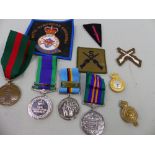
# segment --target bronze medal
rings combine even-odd
[[[14,84],[10,82],[8,82],[8,83],[1,87],[0,90],[0,104],[4,105],[8,105],[9,106],[13,105],[19,100],[21,95],[21,91],[20,91],[19,87]]]
[[[6,84],[0,88],[0,104],[5,105],[9,105],[9,106],[13,105],[20,99],[21,93],[20,89],[15,84],[11,83],[12,81],[13,80],[19,76],[24,73],[28,66],[32,57],[32,53],[34,50],[35,46],[35,42],[29,40],[29,37],[18,32],[13,31],[11,30],[8,37],[4,51],[4,52],[1,59],[1,63],[4,75],[7,80],[9,80],[7,84]]]

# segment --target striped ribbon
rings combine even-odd
[[[1,59],[1,62],[4,74],[7,79],[13,79],[20,75],[25,71],[29,64],[32,57],[32,52],[33,52],[35,48],[35,44],[32,40],[31,42],[28,37],[20,33],[14,31],[10,31],[6,44],[3,55]]]
[[[60,78],[61,82],[67,82],[65,81],[69,82],[80,83],[80,74],[78,70],[78,68],[62,68],[60,71]],[[74,94],[78,94],[80,92],[80,88],[70,87],[63,87],[61,86],[59,90],[59,93],[65,93]]]
[[[102,105],[104,104],[105,90],[105,84],[104,79],[103,79],[98,75],[91,73],[87,73],[86,76],[86,86],[85,91],[84,102],[87,104],[93,104]]]
[[[56,80],[57,64],[57,57],[55,56],[38,56],[38,67],[36,75],[36,80],[33,87],[35,89],[44,89],[54,91],[56,88]]]

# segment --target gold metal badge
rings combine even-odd
[[[125,82],[120,78],[119,74],[115,73],[114,72],[111,76],[112,80],[111,78],[110,85],[110,87],[113,91],[118,93],[123,91],[125,88]]]
[[[19,87],[9,81],[9,82],[0,88],[0,104],[4,105],[8,105],[10,106],[14,104],[20,99],[21,93]]]
[[[138,118],[138,114],[134,108],[129,106],[128,107],[128,102],[126,101],[122,101],[120,102],[121,112],[120,113],[121,117],[125,122],[130,123],[131,123],[135,126],[139,125],[138,124],[137,120]]]

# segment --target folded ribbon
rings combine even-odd
[[[13,79],[17,77],[23,73],[27,68],[31,60],[32,56],[32,52],[34,51],[35,47],[35,42],[28,39],[30,38],[18,32],[14,31],[11,30],[8,37],[5,48],[4,52],[1,59],[1,62],[4,74],[7,79]]]
[[[59,91],[59,93],[65,93],[74,94],[78,94],[80,91],[80,74],[78,70],[78,68],[64,68],[60,70],[60,75],[61,85]]]
[[[57,64],[57,57],[55,56],[38,56],[38,67],[36,75],[36,80],[33,87],[35,89],[44,89],[54,91],[56,88],[56,80]]]
[[[91,73],[87,73],[86,76],[86,86],[85,91],[84,102],[87,104],[93,104],[102,105],[104,104],[105,90],[105,84],[104,79],[103,79],[98,75]]]

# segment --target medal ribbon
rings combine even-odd
[[[14,31],[10,31],[5,47],[3,55],[1,59],[1,62],[4,74],[7,79],[13,79],[20,75],[25,71],[29,64],[32,57],[32,52],[33,52],[35,48],[35,44],[32,40],[31,42],[28,37],[20,33]]]
[[[69,87],[65,86],[62,86],[62,84],[59,90],[59,93],[64,93],[75,94],[79,94],[80,90],[79,86],[80,80],[80,74],[78,70],[78,68],[64,68],[60,70],[60,79],[62,83],[64,82],[68,82],[72,84],[73,84],[73,85]],[[76,87],[74,86],[77,85]]]
[[[91,73],[87,73],[86,76],[86,86],[85,91],[84,102],[87,104],[93,104],[102,105],[104,104],[105,90],[105,84],[104,79],[103,79],[98,75]]]
[[[38,67],[36,75],[36,82],[34,84],[33,88],[36,89],[44,89],[54,91],[56,88],[56,80],[57,64],[57,57],[55,56],[38,56]]]

